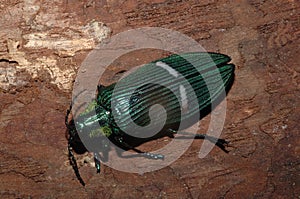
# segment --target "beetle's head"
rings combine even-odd
[[[65,124],[67,128],[68,136],[68,150],[69,160],[80,183],[84,186],[85,184],[83,180],[80,175],[75,156],[74,158],[73,150],[77,153],[81,154],[87,151],[94,152],[96,156],[94,156],[96,162],[102,161],[105,162],[108,160],[108,152],[110,148],[108,138],[112,133],[112,131],[109,126],[110,123],[109,118],[109,112],[105,110],[100,110],[103,108],[97,108],[97,104],[93,103],[94,109],[86,110],[80,114],[76,119],[73,118],[69,121],[69,114],[70,116],[72,105],[67,112],[65,119]],[[96,167],[100,172],[100,167],[96,166]],[[101,154],[98,153],[101,152]]]
[[[69,122],[66,122],[66,127],[67,125],[69,135],[71,139],[72,148],[77,152],[76,149],[77,145],[79,146],[84,145],[86,151],[95,152],[100,152],[101,160],[105,161],[106,158],[107,160],[108,152],[110,149],[110,143],[108,137],[112,134],[112,130],[110,126],[111,120],[110,115],[110,111],[100,106],[94,101],[88,105],[86,109],[79,114]]]
[[[76,153],[81,154],[85,153],[87,150],[83,143],[82,142],[80,138],[75,125],[73,117],[69,122],[68,119],[68,115],[67,113],[66,120],[67,133],[67,137],[69,144],[69,148],[71,147]]]

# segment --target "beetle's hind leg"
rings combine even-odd
[[[229,142],[223,139],[216,138],[205,134],[195,134],[187,132],[178,132],[174,130],[171,129],[169,130],[175,134],[185,135],[184,136],[178,137],[175,138],[178,139],[206,139],[208,140],[217,146],[225,152],[228,153],[229,151],[224,147],[228,146]]]

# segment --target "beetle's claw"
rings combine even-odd
[[[224,139],[219,139],[218,138],[217,143],[221,144],[225,146],[228,146],[229,145],[229,141],[227,141]]]
[[[225,152],[228,153],[229,151],[224,148],[227,147],[228,147],[229,143],[229,142],[223,139],[218,139],[216,143],[214,144],[216,145]]]

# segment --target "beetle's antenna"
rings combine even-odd
[[[65,124],[69,131],[69,122],[68,121],[69,115],[71,112],[72,107],[72,103],[71,102],[69,109],[68,108],[67,113],[65,117]]]
[[[73,140],[73,137],[70,136],[68,140],[68,151],[69,159],[70,163],[73,168],[74,171],[77,178],[84,187],[85,185],[85,183],[81,177],[79,172],[76,160],[74,156],[71,144]]]
[[[67,113],[65,119],[65,123],[68,130],[69,137],[68,140],[68,155],[70,164],[73,168],[74,171],[77,178],[84,187],[85,185],[85,183],[81,177],[79,171],[76,160],[74,156],[73,151],[72,144],[74,136],[74,133],[72,133],[72,130],[68,121],[69,115],[71,111],[72,107],[72,103],[67,111]]]

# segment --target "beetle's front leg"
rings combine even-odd
[[[162,160],[164,159],[164,155],[160,154],[156,154],[147,152],[144,152],[131,146],[125,142],[124,142],[122,137],[115,137],[116,141],[118,141],[121,145],[130,150],[132,150],[138,153],[136,154],[124,156],[119,150],[118,155],[121,157],[126,158],[130,158],[135,157],[142,156],[149,159],[162,159]]]
[[[101,166],[99,154],[95,152],[94,153],[94,158],[95,166],[97,170],[97,173],[100,173]]]

